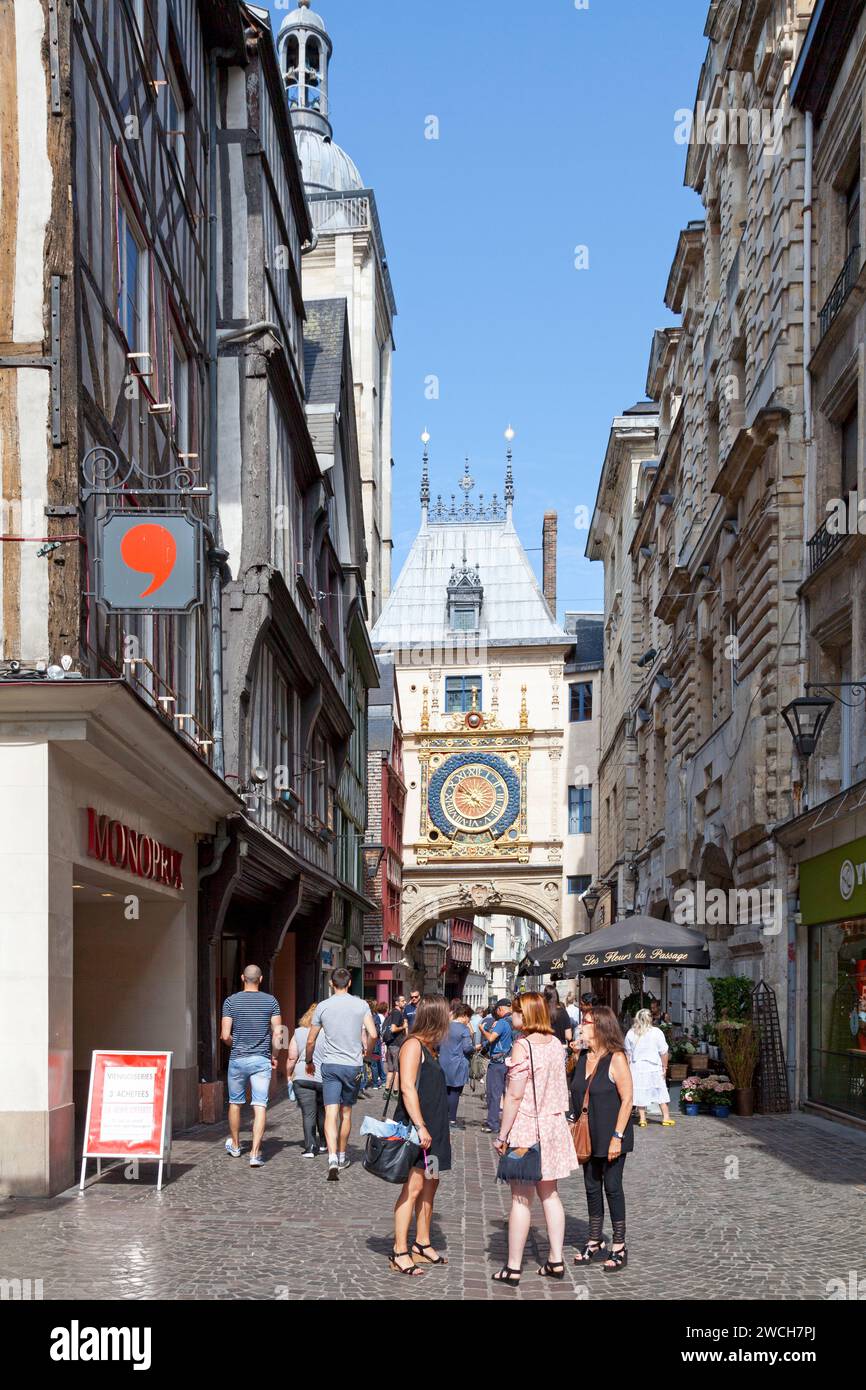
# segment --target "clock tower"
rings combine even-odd
[[[563,880],[563,805],[564,792],[563,661],[574,640],[556,623],[513,523],[514,479],[509,429],[504,489],[484,500],[467,459],[451,500],[431,496],[428,435],[422,435],[421,525],[404,566],[373,630],[374,649],[394,664],[404,718],[406,802],[402,912],[404,951],[434,923],[453,916],[508,912],[539,922],[551,937],[561,936]]]

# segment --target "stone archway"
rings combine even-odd
[[[459,880],[451,876],[425,874],[423,880],[404,882],[402,899],[402,946],[405,951],[432,925],[449,918],[470,915],[511,915],[536,921],[554,941],[561,937],[561,879],[540,869],[523,873],[518,877],[469,873]]]

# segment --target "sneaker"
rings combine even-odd
[[[489,1125],[485,1124],[481,1126],[481,1132],[487,1134],[492,1134],[494,1131]]]
[[[337,1161],[329,1159],[327,1179],[329,1181],[337,1181],[339,1178],[339,1166]]]
[[[351,1164],[351,1160],[347,1157],[338,1160],[338,1167],[341,1172],[348,1168]]]
[[[249,1165],[251,1168],[264,1166],[264,1160],[261,1154],[250,1155]]]
[[[240,1147],[235,1147],[230,1137],[225,1142],[225,1149],[228,1154],[233,1157],[240,1157],[242,1152]]]
[[[318,1151],[314,1149],[310,1149],[302,1151],[301,1158],[315,1158]]]

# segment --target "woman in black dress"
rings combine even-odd
[[[448,1002],[442,995],[424,995],[419,1003],[411,1032],[400,1049],[398,1068],[400,1096],[395,1118],[417,1129],[422,1147],[422,1154],[399,1194],[395,1208],[395,1241],[389,1264],[393,1271],[408,1275],[419,1275],[418,1265],[443,1266],[448,1261],[438,1254],[430,1241],[431,1219],[440,1173],[451,1169],[451,1145],[446,1081],[436,1054],[449,1029],[451,1018]],[[414,1211],[416,1222],[416,1238],[410,1249],[408,1233]]]
[[[589,1216],[589,1236],[583,1251],[575,1257],[575,1265],[602,1260],[604,1272],[617,1272],[627,1265],[625,1198],[622,1185],[625,1157],[634,1147],[632,1115],[633,1093],[632,1080],[620,1027],[612,1009],[597,1004],[583,1012],[583,1039],[587,1049],[580,1054],[571,1082],[573,1112],[579,1118],[589,1089],[588,1116],[592,1155],[583,1166]],[[606,1245],[603,1238],[604,1192],[612,1223],[612,1244],[605,1260]]]
[[[573,1022],[567,1010],[561,1001],[555,985],[546,985],[543,992],[548,1011],[553,1032],[564,1047],[568,1048],[573,1038]]]

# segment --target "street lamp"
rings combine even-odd
[[[368,879],[373,879],[377,874],[386,851],[386,845],[375,843],[363,843],[362,848],[362,854],[364,861],[365,874]]]
[[[792,737],[796,751],[801,759],[806,760],[814,753],[817,743],[834,703],[833,699],[827,697],[807,696],[792,700],[781,712]]]
[[[587,914],[589,928],[591,932],[594,914],[600,898],[600,893],[596,890],[589,888],[581,895],[581,900]]]

